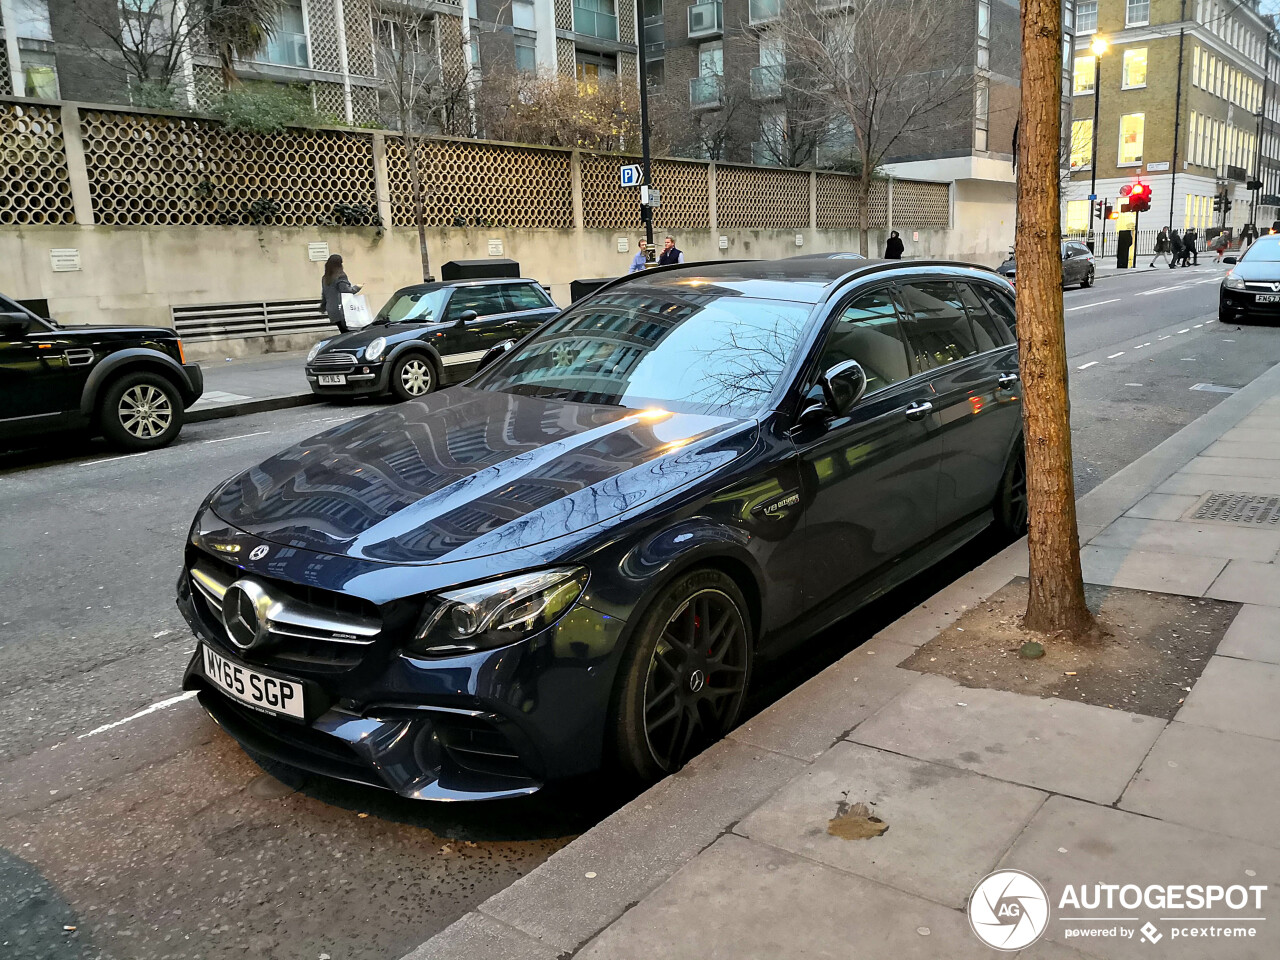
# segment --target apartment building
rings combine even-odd
[[[1250,194],[1245,185],[1261,170],[1273,169],[1274,193],[1280,192],[1280,173],[1275,132],[1275,58],[1272,18],[1260,14],[1258,0],[1078,0],[1072,75],[1072,119],[1069,147],[1070,183],[1063,188],[1063,229],[1069,233],[1084,233],[1089,225],[1091,179],[1096,178],[1098,197],[1117,199],[1121,186],[1141,178],[1153,187],[1149,227],[1171,223],[1177,229],[1224,226],[1223,215],[1214,211],[1214,197],[1229,196],[1233,202],[1224,222],[1238,231],[1250,220]],[[1275,211],[1262,208],[1252,211],[1256,222],[1269,223]],[[1262,137],[1264,103],[1272,120],[1271,137]],[[1106,40],[1105,51],[1097,57],[1091,47],[1096,37]],[[1131,217],[1121,217],[1120,228],[1132,226]],[[1096,132],[1097,170],[1092,168]]]

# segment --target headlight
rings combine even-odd
[[[323,347],[328,343],[328,339],[317,343],[311,348],[306,357],[306,362],[309,363],[314,360]]]
[[[1224,286],[1229,289],[1240,290],[1246,289],[1245,281],[1240,277],[1233,275],[1233,272],[1228,272],[1224,280]]]
[[[364,353],[364,359],[371,362],[377,360],[382,354],[386,346],[386,341],[385,337],[377,337],[366,346]]]
[[[588,573],[584,568],[560,567],[522,574],[442,593],[429,602],[420,627],[407,649],[409,653],[430,656],[448,656],[506,645],[543,630],[558,621],[580,596],[588,581]]]

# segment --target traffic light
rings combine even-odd
[[[1104,201],[1099,200],[1094,203],[1094,214],[1100,219],[1104,218]]]
[[[1118,214],[1114,210],[1112,204],[1108,203],[1105,206],[1105,219],[1110,220],[1114,220],[1118,219]]]
[[[1132,212],[1144,212],[1150,209],[1151,193],[1151,187],[1140,181],[1132,185],[1129,194],[1129,207]]]
[[[1230,196],[1224,198],[1225,211],[1229,213],[1233,205],[1233,201]]]
[[[1224,197],[1220,194],[1214,196],[1213,203],[1213,212],[1221,212],[1223,208],[1223,203]]]
[[[1262,189],[1263,184],[1261,180],[1256,179],[1246,182],[1246,188],[1251,191],[1256,191]]]

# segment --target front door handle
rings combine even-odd
[[[918,420],[922,419],[933,410],[933,404],[927,401],[914,403],[904,410],[906,418],[913,420]]]
[[[998,379],[998,384],[1001,389],[1009,389],[1019,382],[1019,378],[1018,374],[1011,373],[1007,373],[1001,375]]]
[[[521,322],[518,320],[510,320],[503,323],[502,326],[506,327],[515,326]]]

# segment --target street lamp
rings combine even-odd
[[[1096,184],[1100,91],[1100,63],[1102,56],[1108,51],[1108,44],[1105,38],[1096,34],[1090,46],[1095,59],[1094,94],[1091,155],[1091,175],[1089,233],[1091,241],[1093,237],[1093,220],[1096,203]]]

